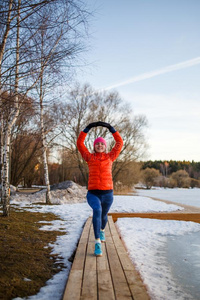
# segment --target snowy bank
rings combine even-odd
[[[184,291],[184,287],[181,287],[175,278],[173,278],[170,265],[166,257],[166,245],[168,236],[175,236],[176,238],[181,235],[186,235],[195,232],[200,232],[200,224],[192,222],[160,220],[145,219],[139,218],[123,218],[117,220],[116,224],[132,260],[135,265],[148,289],[151,299],[158,300],[174,299],[185,300],[196,299],[191,296],[190,291]],[[188,288],[192,290],[192,286]]]

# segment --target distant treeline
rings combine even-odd
[[[142,162],[142,169],[151,168],[153,168],[160,171],[163,176],[170,176],[171,174],[180,170],[184,170],[190,175],[188,176],[195,179],[199,179],[200,177],[200,162],[196,162],[192,161],[193,162],[187,161],[176,161],[172,160],[168,161],[157,160],[153,161],[149,160],[150,161]]]

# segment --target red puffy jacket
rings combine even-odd
[[[112,172],[112,166],[113,162],[118,156],[121,150],[123,145],[123,141],[118,131],[113,134],[114,140],[115,138],[116,143],[111,152],[107,153],[90,153],[84,144],[84,143],[87,133],[86,133],[82,131],[79,136],[77,142],[77,146],[83,158],[87,163],[89,168],[89,173],[88,190],[108,190],[113,189]]]

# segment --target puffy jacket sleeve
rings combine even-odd
[[[82,131],[81,131],[77,140],[77,147],[83,158],[87,163],[90,160],[91,154],[86,147],[84,143],[87,133],[86,133]]]
[[[112,161],[114,161],[119,155],[121,151],[123,144],[123,140],[121,136],[117,130],[114,134],[113,132],[113,136],[116,142],[115,145],[109,154]]]

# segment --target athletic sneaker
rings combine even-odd
[[[105,242],[105,232],[104,231],[100,231],[100,238],[101,242]]]
[[[100,257],[98,256],[102,256],[102,254],[101,243],[95,243],[95,251],[94,252],[95,256]]]

